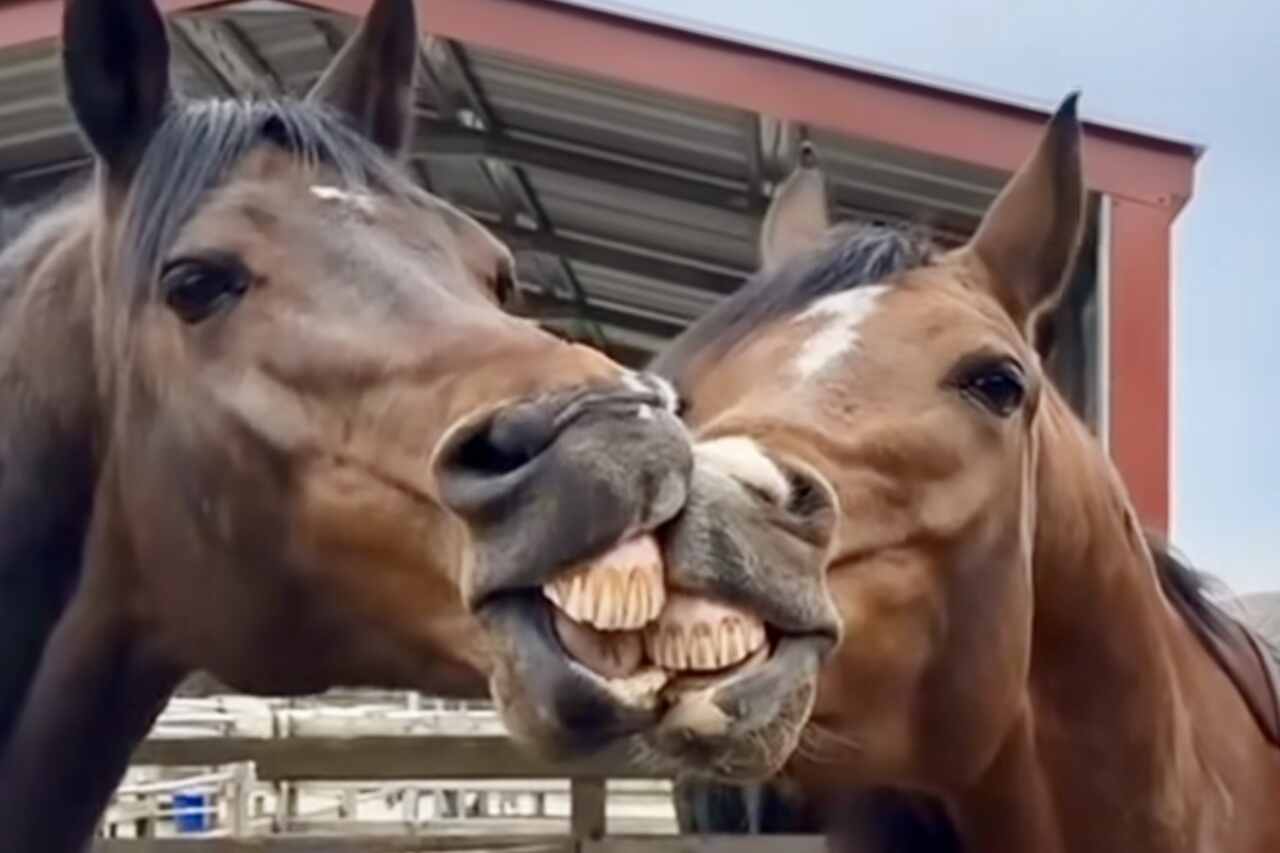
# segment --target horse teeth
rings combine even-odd
[[[723,661],[733,661],[743,657],[740,641],[738,620],[727,620],[722,626],[720,636],[719,659]]]
[[[745,660],[765,645],[766,637],[763,623],[753,615],[739,608],[687,594],[673,594],[668,600],[658,619],[649,625],[644,634],[646,655],[656,664],[670,670],[713,670],[726,668]]]
[[[692,653],[690,657],[693,668],[705,670],[718,668],[718,658],[714,644],[711,626],[704,624],[694,625],[691,632]]]
[[[656,543],[651,536],[642,536],[623,543],[584,567],[558,577],[543,587],[543,593],[557,608],[574,621],[607,631],[637,630],[657,618],[665,602],[662,561]]]
[[[562,613],[556,613],[554,621],[555,629],[565,650],[580,663],[605,678],[624,678],[634,673],[639,669],[643,659],[643,644],[638,632],[603,632],[574,621]]]

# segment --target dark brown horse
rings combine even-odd
[[[660,576],[653,540],[643,535],[680,509],[692,460],[667,387],[502,313],[498,303],[512,284],[512,257],[482,226],[414,186],[398,163],[410,137],[418,26],[412,0],[380,0],[306,100],[185,102],[171,90],[165,24],[150,0],[71,0],[65,9],[63,62],[69,100],[97,161],[91,182],[39,216],[0,258],[0,820],[0,850],[58,852],[81,847],[136,745],[182,674],[198,667],[241,690],[296,694],[341,685],[378,685],[474,696],[491,673],[513,727],[550,746],[591,745],[574,733],[585,718],[597,738],[633,729],[653,716],[654,695],[601,679],[551,653],[550,614],[538,589],[560,569],[595,560],[609,570]]]
[[[1280,849],[1280,727],[1273,651],[1209,600],[1196,574],[1141,528],[1113,464],[1043,372],[1033,335],[1073,269],[1085,219],[1080,130],[1073,96],[1057,111],[1037,149],[996,199],[969,244],[944,253],[900,231],[853,225],[829,227],[816,170],[802,168],[777,199],[764,236],[766,265],[756,278],[675,344],[657,366],[678,384],[695,438],[695,470],[685,510],[663,534],[669,596],[686,610],[718,608],[742,623],[763,622],[766,641],[741,663],[671,654],[660,640],[650,654],[680,672],[665,689],[671,707],[647,740],[680,771],[740,781],[764,778],[785,767],[792,814],[828,822],[823,806],[844,806],[844,819],[859,822],[848,796],[861,790],[862,822],[885,817],[918,834],[915,849],[991,851],[1271,851]]]

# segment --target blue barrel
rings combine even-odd
[[[208,795],[203,793],[174,793],[173,798],[174,820],[177,834],[187,834],[198,833],[206,831],[210,828],[211,816],[206,810],[209,802]]]

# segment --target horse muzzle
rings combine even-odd
[[[701,443],[695,449],[695,468],[685,509],[662,532],[666,581],[670,598],[683,607],[668,606],[660,620],[675,623],[671,632],[696,637],[720,636],[719,645],[746,651],[745,658],[672,653],[669,646],[656,656],[670,676],[663,689],[664,714],[646,733],[646,744],[677,771],[740,781],[762,778],[776,771],[794,750],[813,704],[820,668],[840,640],[841,624],[825,578],[834,529],[835,495],[821,475],[796,460],[778,462],[754,441],[735,440]],[[726,626],[746,626],[729,632]]]
[[[677,515],[685,503],[693,462],[687,431],[674,414],[674,394],[662,380],[629,373],[620,387],[595,387],[517,403],[476,417],[452,430],[437,453],[435,471],[442,502],[466,523],[469,544],[462,582],[463,599],[484,624],[494,645],[493,691],[510,729],[524,740],[555,754],[590,750],[653,723],[664,678],[655,668],[637,668],[639,645],[611,641],[654,620],[664,603],[662,559],[653,531]]]

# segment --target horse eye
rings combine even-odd
[[[162,273],[161,284],[165,303],[186,323],[195,324],[209,317],[242,296],[248,288],[249,275],[242,265],[234,261],[186,258],[167,263]]]
[[[1025,396],[1025,385],[1021,374],[1017,367],[1007,362],[987,366],[973,373],[961,385],[961,390],[1001,417],[1008,417],[1021,406]]]

